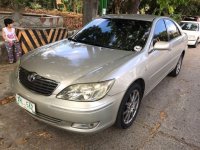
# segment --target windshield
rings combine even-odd
[[[116,49],[131,51],[138,48],[141,49],[144,47],[150,31],[152,23],[147,21],[132,20],[122,19],[115,19],[99,18],[101,19],[96,19],[91,22],[87,25],[81,30],[72,38],[70,39],[81,43],[103,47],[109,48]]]
[[[186,30],[197,31],[199,30],[199,25],[197,23],[187,22],[181,22],[180,25],[182,29],[182,30]]]

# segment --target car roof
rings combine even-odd
[[[110,14],[102,16],[102,18],[106,18],[121,19],[125,19],[138,20],[147,21],[151,21],[151,23],[154,19],[159,18],[166,18],[168,17],[163,17],[154,15],[150,15],[136,14]]]
[[[183,22],[187,22],[192,23],[196,23],[200,24],[200,22],[198,21],[180,21]]]

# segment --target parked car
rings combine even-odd
[[[67,130],[82,133],[93,133],[109,127],[115,124],[119,128],[126,128],[130,127],[135,119],[139,109],[142,98],[146,96],[161,80],[169,74],[174,77],[178,75],[181,69],[182,62],[187,46],[187,37],[176,22],[167,17],[162,17],[147,15],[108,15],[95,19],[88,24],[70,38],[41,47],[23,56],[17,67],[11,77],[11,83],[16,95],[16,100],[17,104],[26,110],[32,116],[37,119],[57,127]]]
[[[199,21],[200,23],[200,16],[184,16],[183,19],[185,21]]]
[[[181,20],[180,25],[184,33],[186,33],[188,36],[188,45],[191,45],[195,47],[195,49],[200,41],[200,22],[194,21],[182,21]]]

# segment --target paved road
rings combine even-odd
[[[140,111],[138,116],[132,127],[126,130],[122,130],[112,127],[94,135],[80,135],[63,131],[35,120],[28,115],[13,102],[6,104],[0,106],[0,149],[25,149],[29,150],[36,149],[47,150],[52,149],[65,150],[77,150],[81,149],[88,150],[130,150],[140,149],[143,150],[177,150],[182,149],[180,150],[200,149],[200,45],[197,49],[191,48],[186,52],[186,56],[183,63],[183,67],[180,75],[176,78],[167,77],[145,98],[143,99]],[[11,95],[11,92],[8,85],[8,75],[14,66],[2,65],[0,67],[0,98]]]

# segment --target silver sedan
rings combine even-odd
[[[162,17],[147,15],[108,15],[95,19],[70,38],[41,47],[24,55],[10,78],[12,87],[16,94],[16,100],[17,104],[28,112],[33,117],[54,126],[70,131],[82,133],[93,133],[109,127],[115,124],[118,127],[124,129],[130,127],[135,119],[139,109],[142,98],[148,94],[160,81],[168,75],[176,76],[180,73],[183,58],[187,49],[187,37],[176,22],[167,17]]]

